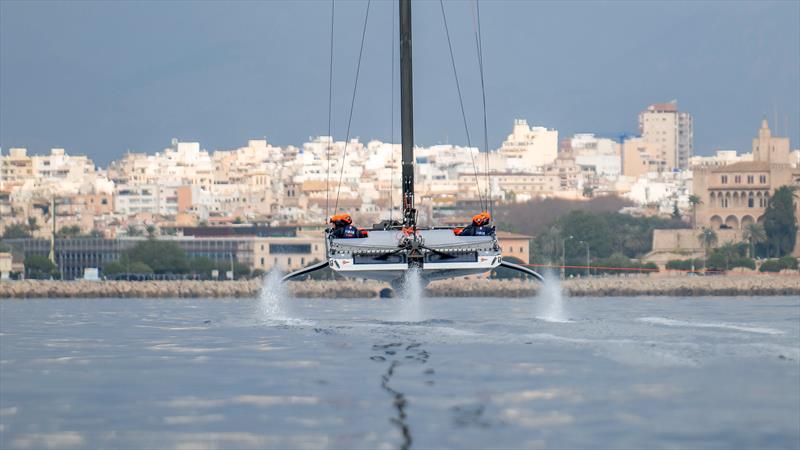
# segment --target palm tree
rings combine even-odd
[[[755,255],[755,245],[767,241],[767,236],[765,230],[762,224],[758,223],[751,223],[746,226],[744,230],[743,237],[749,244],[749,257],[754,259]]]
[[[717,247],[716,252],[723,255],[725,259],[725,269],[727,270],[731,260],[739,256],[739,248],[732,241],[728,241]]]
[[[693,230],[696,226],[696,209],[697,205],[702,203],[701,198],[697,195],[690,195],[689,198],[689,202],[691,206],[692,210],[692,228]]]
[[[28,230],[31,234],[41,228],[40,227],[39,225],[38,225],[36,217],[28,217],[27,222],[27,228]]]
[[[706,268],[708,265],[708,250],[718,242],[718,238],[716,233],[713,229],[707,228],[703,228],[702,232],[697,236],[700,242],[704,249],[705,261]]]

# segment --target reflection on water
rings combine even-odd
[[[793,448],[798,444],[800,416],[800,300],[792,298],[714,299],[642,298],[569,299],[569,314],[558,315],[558,307],[531,317],[532,299],[420,298],[424,316],[398,318],[396,300],[302,300],[281,296],[268,279],[261,298],[220,300],[0,300],[0,448],[532,448],[636,448],[667,447],[712,448]]]

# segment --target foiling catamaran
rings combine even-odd
[[[414,200],[414,174],[412,68],[411,0],[399,0],[401,132],[402,166],[401,178],[402,194],[402,221],[388,220],[376,225],[358,238],[336,238],[329,227],[326,231],[326,260],[286,275],[282,281],[291,280],[328,267],[343,276],[387,281],[397,288],[410,270],[419,270],[422,282],[488,272],[500,266],[529,275],[540,281],[543,276],[528,268],[503,260],[499,243],[494,231],[484,236],[463,236],[457,234],[458,229],[451,227],[419,227],[417,223],[417,211]]]

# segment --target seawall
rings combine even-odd
[[[745,296],[800,295],[800,275],[758,275],[692,277],[684,276],[647,276],[576,279],[564,281],[563,286],[567,295],[575,297],[588,296],[596,297],[611,296]],[[0,298],[256,298],[262,289],[262,282],[258,280],[226,281],[151,281],[139,282],[117,281],[0,281]],[[426,288],[426,295],[433,297],[522,297],[536,295],[538,283],[516,280],[464,279],[435,281]],[[388,284],[377,282],[348,281],[309,281],[289,283],[288,290],[296,297],[325,298],[377,298],[382,290],[388,288]]]

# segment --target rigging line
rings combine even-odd
[[[478,59],[480,74],[482,98],[483,121],[484,133],[485,166],[486,174],[487,196],[487,202],[489,206],[491,216],[493,217],[493,203],[489,173],[489,159],[488,136],[487,114],[485,88],[482,52],[482,38],[480,20],[479,0],[475,0],[475,11],[477,26],[475,31]]]
[[[326,179],[326,214],[325,219],[327,224],[327,219],[330,215],[329,203],[330,197],[330,151],[333,143],[332,132],[332,87],[333,65],[334,35],[335,1],[336,0],[331,0],[331,25],[330,48],[329,84],[328,119],[328,140],[326,148],[326,162],[327,166]]]
[[[450,57],[457,89],[462,117],[464,125],[467,142],[467,144],[470,149],[470,155],[473,166],[476,183],[478,189],[479,201],[482,209],[484,209],[484,204],[479,183],[479,177],[475,158],[471,151],[472,146],[463,100],[458,76],[449,32],[443,0],[440,1],[441,10],[450,53]]]
[[[346,157],[346,151],[350,136],[352,118],[354,109],[354,105],[356,97],[359,76],[367,27],[369,13],[371,2],[371,0],[368,0],[366,9],[359,53],[351,102],[345,141],[342,157],[342,163],[341,165],[334,210],[338,210],[338,204]]]
[[[394,102],[395,98],[394,94],[395,78],[395,13],[391,7],[389,8],[392,25],[390,44],[391,48],[391,87],[390,91],[391,101],[391,119],[390,121],[391,125],[390,138],[391,160],[390,194],[390,224],[393,223],[393,217],[395,206],[393,199],[395,164],[394,139],[395,124],[394,117],[395,109]]]

